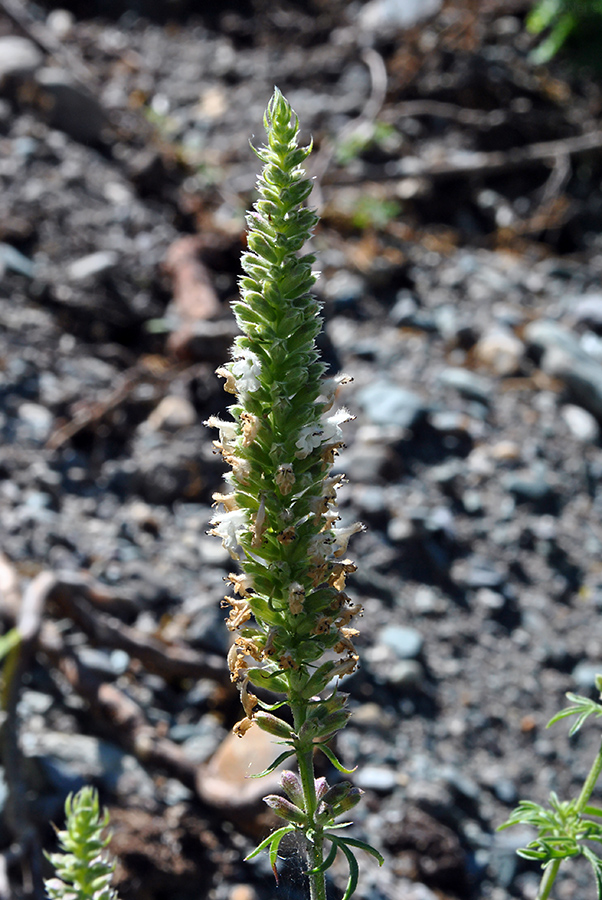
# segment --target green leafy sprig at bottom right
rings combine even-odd
[[[544,871],[536,900],[548,900],[562,862],[570,858],[582,855],[591,865],[595,876],[598,900],[602,900],[602,860],[586,842],[602,844],[602,820],[602,808],[591,804],[590,800],[602,770],[602,743],[577,799],[560,801],[555,792],[550,793],[548,808],[530,801],[521,801],[505,823],[498,830],[521,824],[537,828],[537,837],[524,848],[517,850],[518,855],[526,859],[539,861]],[[549,722],[547,728],[565,718],[576,717],[569,731],[569,736],[575,735],[590,716],[602,717],[602,705],[585,697],[568,692],[567,698],[572,704],[556,714]],[[596,677],[596,689],[602,694],[602,674]]]

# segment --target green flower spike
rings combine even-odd
[[[346,696],[332,686],[327,697],[318,696],[357,666],[352,618],[362,610],[345,595],[345,578],[357,568],[345,555],[349,538],[363,528],[358,522],[346,528],[337,526],[336,495],[343,476],[331,476],[332,463],[344,440],[340,426],[353,417],[344,409],[332,410],[338,386],[350,380],[344,375],[328,379],[314,342],[321,327],[319,304],[310,292],[317,276],[312,272],[313,256],[302,252],[318,218],[305,204],[312,187],[301,167],[312,148],[298,146],[299,121],[282,94],[276,89],[264,116],[268,143],[255,152],[264,165],[258,184],[259,197],[248,217],[248,250],[242,257],[241,299],[232,306],[242,335],[235,340],[232,360],[217,371],[235,400],[227,422],[211,416],[207,424],[220,430],[215,445],[231,468],[227,478],[233,491],[213,496],[220,509],[212,521],[213,531],[243,570],[228,577],[235,594],[224,599],[231,608],[226,626],[237,635],[227,658],[232,678],[239,688],[245,716],[234,728],[241,737],[254,724],[280,739],[286,748],[267,772],[295,754],[298,761],[300,790],[291,798],[292,773],[286,773],[283,787],[291,799],[266,798],[269,805],[289,822],[262,842],[275,866],[280,840],[291,831],[302,832],[308,840],[311,900],[325,899],[324,870],[333,863],[336,850],[323,862],[323,842],[328,839],[349,858],[351,877],[346,896],[351,896],[357,864],[349,847],[360,843],[326,834],[339,810],[350,808],[351,792],[331,806],[320,803],[313,772],[313,750],[320,749],[334,765],[344,771],[326,742],[347,722]],[[250,685],[285,696],[270,705],[260,700],[250,690]],[[291,712],[283,718],[273,713],[287,705]]]
[[[110,835],[104,835],[109,819],[107,811],[100,813],[98,793],[87,785],[74,796],[70,794],[65,802],[66,830],[56,831],[63,853],[45,854],[56,870],[56,877],[45,882],[46,890],[50,900],[117,900],[117,894],[110,886],[115,865],[104,858],[103,852],[110,840]]]

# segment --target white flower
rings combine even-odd
[[[245,351],[245,353],[234,361],[230,367],[230,371],[236,380],[236,387],[239,392],[252,392],[258,390],[260,386],[261,366],[258,357],[250,351]]]
[[[361,522],[356,522],[350,526],[339,528],[333,528],[336,548],[334,551],[334,556],[340,558],[346,551],[349,540],[352,535],[359,532],[365,531],[365,527]]]
[[[238,426],[236,422],[232,421],[224,421],[215,416],[210,416],[204,424],[209,427],[219,429],[219,444],[224,447],[232,447],[238,436]]]
[[[313,450],[321,445],[323,438],[323,428],[318,422],[317,424],[305,426],[300,430],[299,437],[295,445],[298,449],[295,455],[300,459],[306,458]]]
[[[296,456],[301,459],[305,458],[315,449],[324,444],[338,444],[343,442],[343,433],[339,425],[355,418],[346,409],[342,408],[332,415],[323,417],[321,421],[313,425],[303,427],[296,442],[297,451]]]
[[[340,373],[333,377],[324,379],[322,383],[322,391],[319,399],[324,403],[323,408],[325,412],[332,407],[339,386],[350,383],[354,380],[350,376]]]
[[[329,417],[325,418],[323,426],[323,435],[322,442],[337,443],[343,441],[343,433],[340,427],[341,424],[353,420],[355,417],[344,408],[341,408]]]
[[[245,510],[238,509],[218,515],[211,520],[211,524],[215,526],[209,533],[221,538],[223,547],[229,552],[233,559],[239,560],[238,548],[241,534],[248,530],[248,525]]]

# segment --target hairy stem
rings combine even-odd
[[[314,820],[318,805],[318,800],[316,792],[313,745],[311,743],[306,749],[297,751],[297,761],[303,793],[305,809],[310,821]],[[320,866],[323,861],[323,849],[324,843],[322,827],[313,828],[311,838],[308,842],[309,870]],[[309,874],[310,900],[326,900],[326,891],[325,872]],[[306,718],[305,706],[302,701],[300,704],[291,704],[294,718],[295,730],[298,731]]]
[[[309,815],[313,817],[316,811],[317,803],[313,758],[313,749],[310,749],[298,755],[298,767],[303,789],[306,806]],[[309,868],[313,869],[321,865],[323,861],[323,828],[314,829],[309,844]],[[310,900],[326,900],[325,872],[309,874],[310,894]]]

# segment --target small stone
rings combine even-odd
[[[415,393],[384,381],[378,381],[365,387],[358,392],[356,399],[370,421],[375,424],[385,426],[392,425],[402,428],[412,428],[425,416],[427,409],[422,399]]]
[[[513,462],[520,459],[520,448],[519,444],[511,440],[501,440],[490,447],[489,454],[492,459],[505,462]]]
[[[589,412],[581,407],[571,404],[567,404],[560,409],[562,417],[572,433],[577,439],[585,443],[592,443],[598,441],[600,434],[600,429],[597,421]]]
[[[40,90],[39,105],[47,117],[51,127],[63,131],[75,140],[85,144],[96,144],[101,138],[102,132],[107,124],[107,116],[95,96],[84,88],[62,69],[49,67],[37,70],[35,78]]]
[[[397,295],[396,303],[389,313],[389,317],[396,326],[410,328],[426,332],[437,332],[437,325],[433,316],[429,311],[420,309],[413,295],[408,291],[400,291]]]
[[[469,435],[471,430],[472,423],[470,417],[464,413],[452,410],[443,410],[433,412],[429,414],[429,423],[435,430],[441,434],[448,434]]]
[[[390,728],[395,725],[393,716],[385,713],[380,705],[375,702],[368,702],[360,704],[353,714],[353,723],[355,727],[376,728]]]
[[[47,439],[52,429],[54,421],[54,417],[50,411],[44,407],[36,403],[24,402],[19,407],[18,414],[20,419],[27,427],[29,433],[33,439],[40,443],[44,443]]]
[[[556,509],[558,497],[555,487],[550,483],[544,473],[528,472],[507,475],[503,480],[504,487],[515,499],[517,503],[532,504],[539,512],[553,513]]]
[[[125,672],[129,664],[129,656],[124,654],[125,659],[120,657],[115,658],[112,654],[104,650],[90,647],[80,647],[76,654],[81,663],[93,672],[101,675],[107,678],[114,679]]]
[[[420,655],[423,646],[424,640],[421,634],[416,629],[399,625],[389,625],[380,630],[378,637],[378,642],[392,649],[399,660],[409,660],[414,659]]]
[[[487,610],[495,612],[500,611],[506,605],[506,599],[503,594],[494,591],[487,587],[483,587],[477,590],[475,597],[477,604]]]
[[[246,884],[237,884],[232,887],[229,896],[229,900],[258,900],[258,894],[254,887]]]
[[[573,402],[587,410],[598,420],[602,420],[602,364],[585,351],[576,337],[554,321],[547,320],[539,320],[529,324],[525,329],[524,337],[533,347],[541,353],[541,367],[545,373],[563,382]]]
[[[381,793],[391,793],[398,784],[398,778],[396,770],[383,766],[375,766],[367,766],[358,770],[354,777],[354,781],[356,786],[363,790],[369,790]]]
[[[51,11],[48,15],[46,21],[47,25],[57,38],[64,40],[71,32],[75,23],[75,18],[71,12],[65,9],[59,8]]]
[[[6,77],[29,75],[42,65],[44,58],[42,52],[33,42],[27,38],[15,35],[0,36],[0,81]]]
[[[485,404],[489,404],[492,396],[492,385],[490,381],[484,377],[476,374],[467,369],[450,367],[443,370],[439,376],[439,381],[443,386],[452,388],[456,390],[463,396],[469,399],[478,401]]]
[[[415,687],[421,684],[424,680],[425,674],[423,666],[416,659],[408,659],[404,660],[399,660],[391,665],[387,672],[387,683],[399,688]]]
[[[519,369],[524,350],[522,342],[510,331],[495,329],[484,334],[476,344],[474,348],[475,358],[492,373],[499,376],[507,376],[515,374]]]
[[[574,319],[577,323],[586,325],[594,331],[598,333],[602,333],[602,293],[597,292],[593,292],[585,295],[578,299],[574,306],[571,305],[570,310]]]
[[[453,565],[451,575],[452,579],[466,588],[476,590],[480,588],[487,588],[492,590],[504,584],[506,577],[497,567],[486,559],[477,556],[466,559],[460,559]]]
[[[254,725],[242,738],[231,732],[226,736],[209,762],[198,769],[197,790],[200,797],[218,809],[224,809],[245,814],[259,815],[263,809],[262,798],[265,794],[280,790],[279,781],[279,774],[284,766],[260,779],[248,777],[262,771],[269,766],[282,750],[272,737]]]
[[[114,251],[98,251],[83,257],[73,262],[67,266],[66,275],[68,280],[72,282],[79,282],[89,278],[98,276],[115,267],[118,261],[119,257],[118,253]]]
[[[323,289],[324,298],[332,303],[337,312],[355,306],[366,292],[366,285],[364,279],[357,275],[345,269],[341,269],[334,274],[326,283]]]
[[[11,245],[6,243],[0,243],[0,276],[3,271],[8,270],[23,275],[28,278],[33,278],[35,271],[34,263]]]
[[[410,28],[423,19],[436,14],[442,6],[442,0],[371,0],[362,7],[358,17],[358,23],[361,29],[366,31],[398,29]]]
[[[585,661],[578,663],[572,671],[571,675],[575,682],[575,685],[581,690],[586,690],[595,689],[596,685],[596,678],[602,674],[602,660],[597,664]]]

